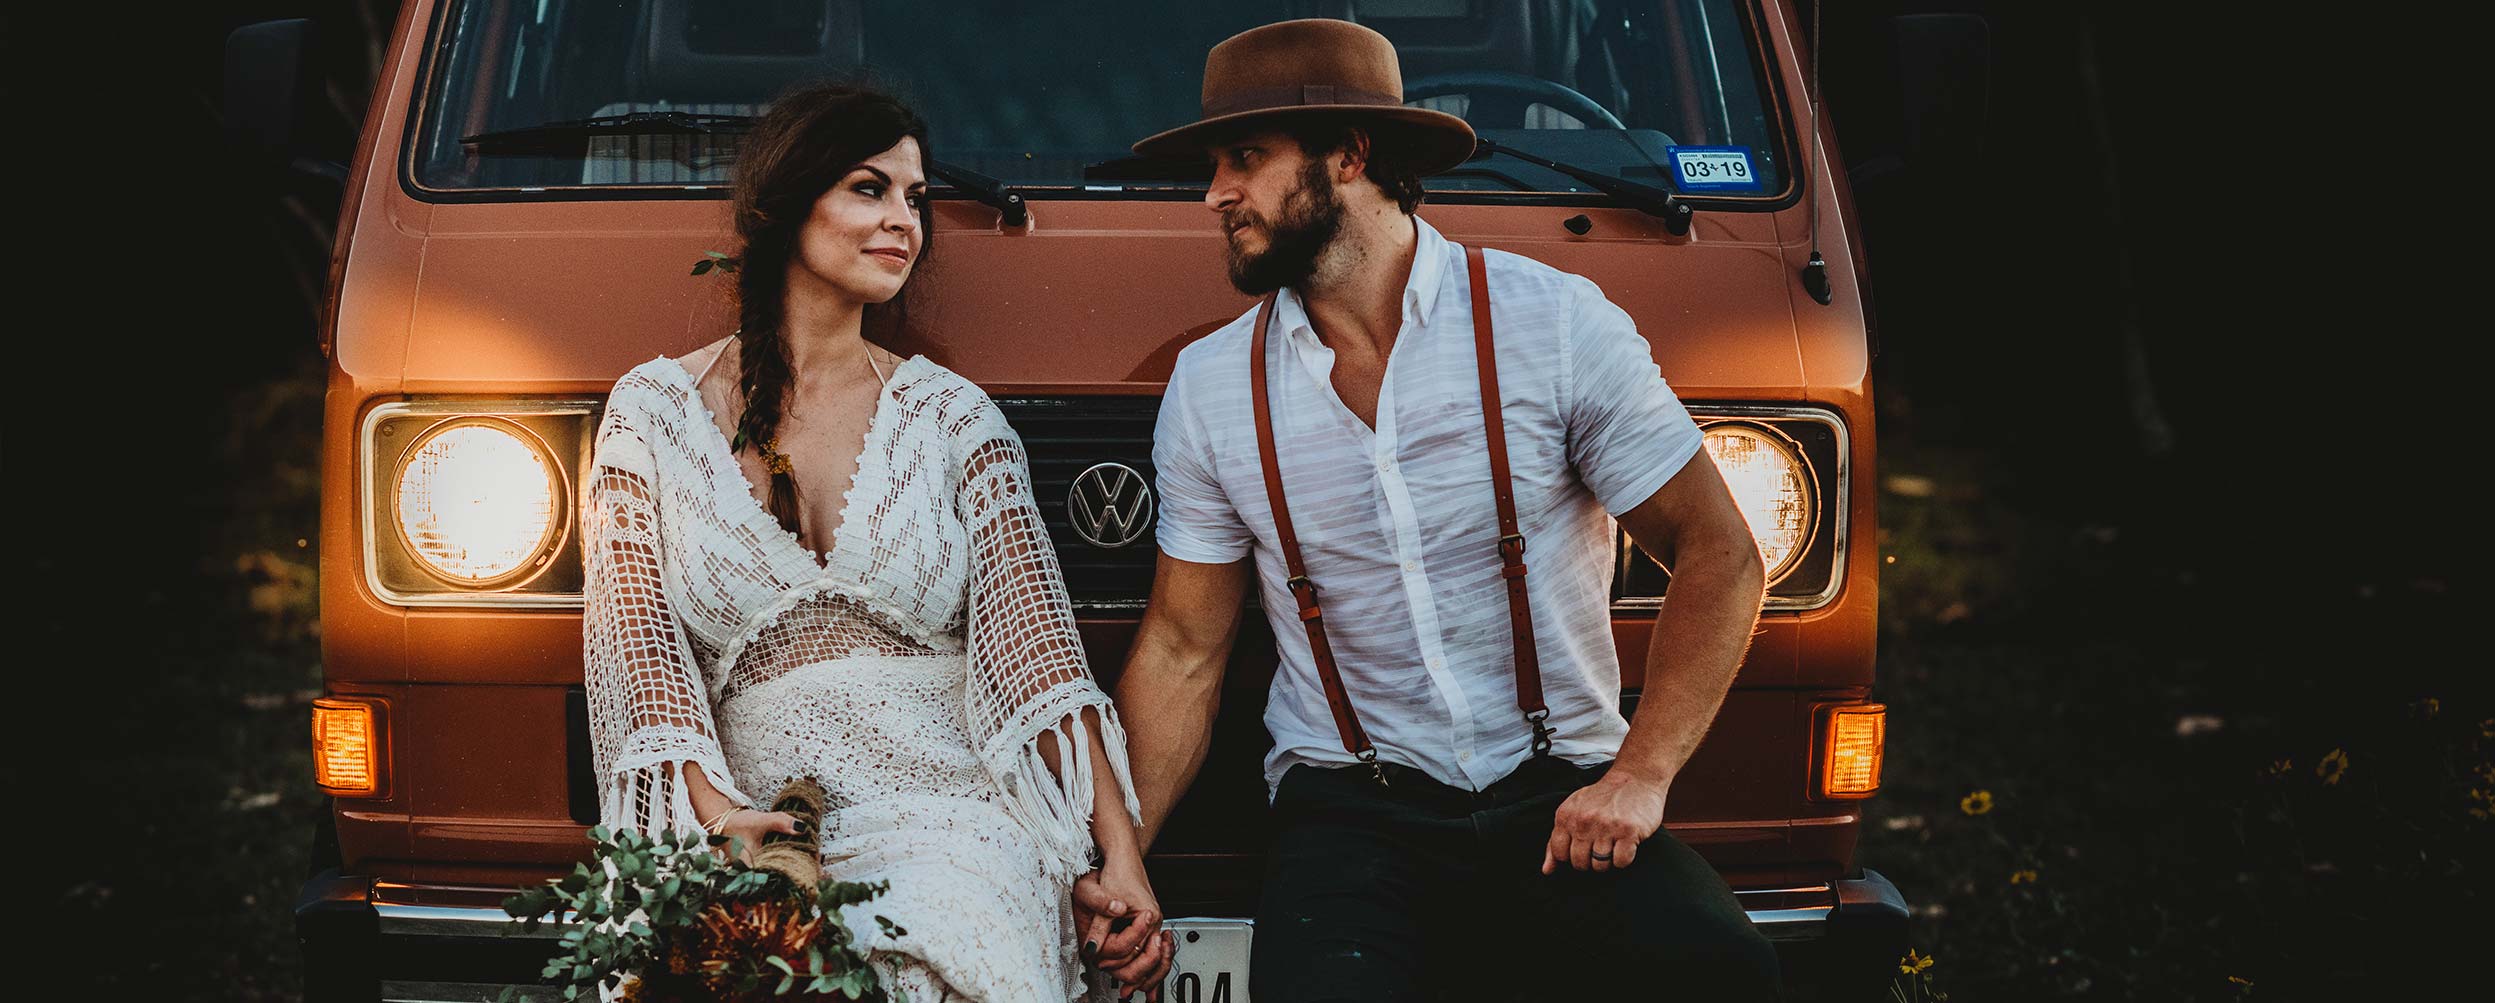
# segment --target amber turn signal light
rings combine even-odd
[[[1880,787],[1885,737],[1885,706],[1880,704],[1850,704],[1821,707],[1820,735],[1821,753],[1817,771],[1817,796],[1823,799],[1855,799],[1871,797]]]
[[[336,797],[381,798],[386,788],[387,761],[385,741],[386,704],[375,698],[347,697],[323,697],[313,702],[313,754],[316,785],[326,794]]]

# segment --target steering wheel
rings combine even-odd
[[[1493,127],[1522,126],[1527,106],[1539,103],[1566,114],[1592,127],[1625,130],[1625,124],[1612,112],[1583,93],[1555,81],[1506,71],[1461,71],[1426,75],[1406,82],[1403,94],[1407,102],[1452,94],[1467,94],[1476,98],[1466,118]],[[1480,101],[1483,94],[1500,94],[1507,100]]]

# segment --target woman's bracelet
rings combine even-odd
[[[751,810],[751,805],[735,805],[723,811],[709,820],[701,823],[701,827],[706,833],[717,835],[721,833],[721,826],[727,818],[739,811]]]

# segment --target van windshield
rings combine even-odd
[[[1396,43],[1408,104],[1454,113],[1502,144],[1588,170],[1701,195],[1770,196],[1784,191],[1784,148],[1754,44],[1752,7],[1736,0],[1351,0],[1347,2],[1169,3],[1164,0],[956,0],[452,0],[439,26],[410,168],[417,188],[442,192],[686,191],[727,185],[742,125],[792,84],[823,78],[861,79],[902,96],[930,123],[933,155],[1043,198],[1202,188],[1201,173],[1127,159],[1134,140],[1196,119],[1205,52],[1224,38],[1260,24],[1306,16],[1346,17],[1374,28]],[[1586,184],[1510,157],[1486,156],[1428,181],[1433,193],[1541,192],[1601,199]],[[473,141],[486,134],[535,135],[535,142]],[[562,125],[589,119],[627,123],[595,130]]]

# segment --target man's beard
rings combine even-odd
[[[1280,218],[1265,227],[1269,244],[1263,253],[1251,257],[1241,252],[1236,232],[1227,233],[1229,280],[1243,293],[1256,297],[1286,287],[1299,286],[1313,275],[1319,257],[1340,232],[1344,210],[1323,160],[1313,160],[1301,176],[1299,187],[1284,199]],[[1226,215],[1225,226],[1233,221]]]

